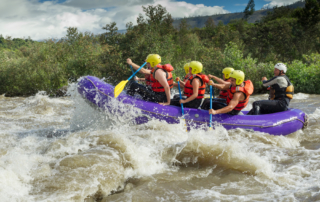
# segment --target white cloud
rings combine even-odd
[[[139,5],[152,4],[156,1],[154,0],[68,0],[63,4],[75,7],[78,7],[82,9],[86,9],[103,8],[115,7],[124,6],[132,6]]]
[[[102,27],[114,21],[119,29],[125,29],[126,23],[131,22],[135,24],[139,13],[143,13],[141,5],[161,5],[167,8],[167,11],[174,17],[185,17],[201,15],[212,15],[218,13],[229,13],[221,7],[216,6],[210,7],[200,4],[195,5],[184,2],[177,2],[174,0],[118,0],[118,2],[113,0],[94,0],[91,7],[83,0],[73,0],[60,4],[55,1],[46,1],[41,3],[36,0],[1,0],[0,13],[0,33],[4,36],[11,36],[14,38],[21,38],[30,36],[32,39],[37,40],[52,38],[60,38],[66,35],[66,31],[67,27],[76,27],[81,31],[88,31],[97,34],[103,32]],[[83,9],[93,8],[88,10]],[[109,7],[106,9],[102,8]]]
[[[268,8],[272,8],[276,6],[282,6],[292,4],[298,1],[299,0],[264,0],[267,2],[271,2],[267,4],[265,4],[262,8],[264,9]]]

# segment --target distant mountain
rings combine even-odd
[[[181,20],[186,19],[191,28],[195,28],[196,27],[201,28],[205,26],[205,21],[206,23],[207,19],[211,17],[217,25],[221,20],[223,24],[228,24],[231,20],[235,19],[239,19],[243,18],[244,14],[243,12],[238,12],[240,13],[235,13],[221,14],[209,16],[200,16],[196,17],[184,18],[174,20],[173,25],[176,28],[178,28],[181,21]],[[255,11],[254,14],[249,17],[248,20],[249,23],[253,23],[260,20],[262,17],[267,15],[268,11],[272,11],[273,10],[271,7],[270,9],[266,9]],[[304,1],[299,1],[297,2],[287,6],[290,8],[295,9],[295,8],[304,7],[305,3]]]

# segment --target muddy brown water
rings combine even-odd
[[[51,98],[40,92],[35,96],[25,98],[0,96],[0,195],[1,201],[144,201],[290,201],[320,201],[320,118],[320,95],[296,94],[290,106],[304,111],[310,116],[310,123],[307,129],[298,131],[287,136],[274,136],[262,133],[245,131],[240,129],[228,131],[218,125],[211,132],[193,129],[188,134],[182,124],[169,124],[155,120],[143,125],[132,125],[129,117],[137,112],[128,110],[126,117],[117,117],[110,112],[104,112],[89,105],[77,94],[75,84],[69,87],[70,97],[60,98]],[[250,100],[250,104],[255,100],[266,99],[267,95],[254,95]]]

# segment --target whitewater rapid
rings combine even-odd
[[[320,128],[318,123],[320,116],[320,95],[296,94],[290,106],[305,111],[310,117],[309,127],[286,136],[277,136],[256,132],[250,132],[239,129],[228,131],[218,124],[213,131],[193,129],[189,132],[185,131],[184,124],[169,124],[155,120],[142,125],[133,125],[129,118],[137,112],[131,107],[122,118],[109,111],[102,111],[88,104],[76,91],[76,84],[71,84],[68,89],[69,97],[59,98],[50,98],[43,92],[27,98],[0,96],[0,201],[154,201],[320,201]],[[250,103],[246,110],[250,110],[252,101],[267,98],[267,95],[257,95],[250,98]]]

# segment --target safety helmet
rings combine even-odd
[[[189,72],[189,66],[190,68],[189,64],[191,63],[187,63],[184,65],[184,69],[187,75]]]
[[[276,69],[280,70],[281,71],[282,70],[285,74],[287,70],[287,69],[286,65],[282,63],[278,63],[273,67]]]
[[[192,69],[192,74],[197,74],[202,72],[203,67],[202,63],[201,63],[197,61],[193,61],[189,63],[189,65]]]
[[[235,70],[231,67],[227,67],[223,69],[222,73],[224,74],[225,78],[225,79],[229,79],[230,75],[230,73],[234,71]]]
[[[149,54],[146,60],[146,62],[150,63],[151,67],[153,67],[160,63],[161,63],[161,57],[157,54]]]
[[[239,70],[233,70],[235,71],[231,72],[230,77],[234,78],[235,80],[236,78],[236,85],[241,85],[241,84],[244,80],[245,79],[245,75],[243,71]]]
[[[150,54],[146,57],[146,61],[148,57],[154,54]]]

